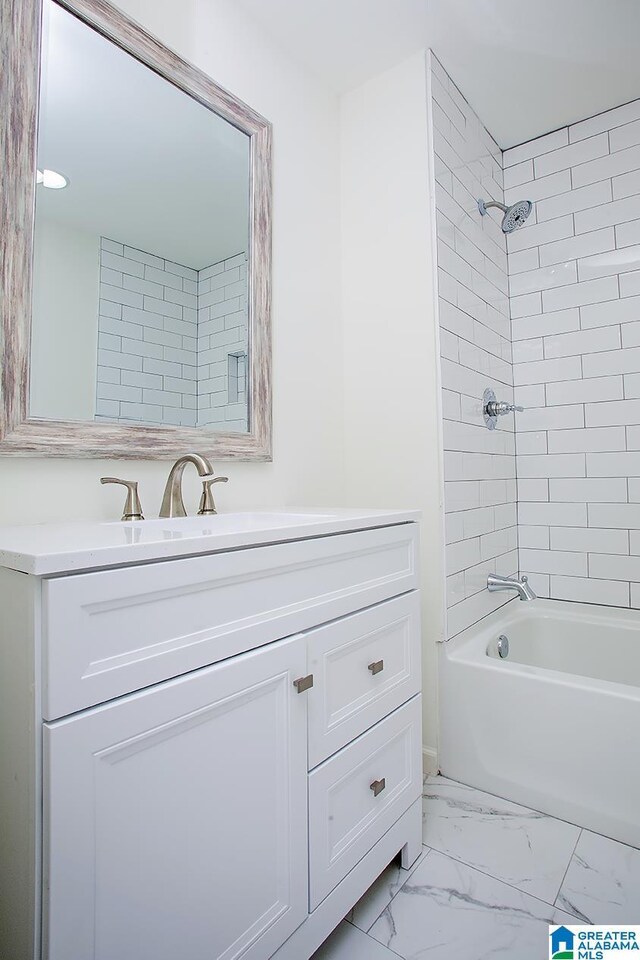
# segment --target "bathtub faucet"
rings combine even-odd
[[[487,581],[487,588],[489,592],[494,592],[514,590],[518,593],[520,601],[528,601],[536,599],[536,595],[530,586],[527,577],[523,575],[520,579],[505,577],[493,574],[489,574]]]

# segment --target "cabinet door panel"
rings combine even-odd
[[[305,641],[299,637],[161,685],[115,703],[45,727],[45,884],[50,889],[45,914],[45,956],[52,960],[175,960],[178,956],[192,960],[266,960],[306,917],[307,857],[306,812],[306,696],[297,694],[292,681],[306,671]]]

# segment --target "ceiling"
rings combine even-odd
[[[313,0],[236,0],[257,19],[279,44],[338,93],[345,92],[423,48],[431,47],[503,149],[640,97],[640,57],[637,50],[640,33],[640,0]]]
[[[36,214],[90,234],[103,236],[198,270],[247,249],[249,206],[249,137],[99,35],[55,3],[46,2],[43,29],[43,55],[38,143],[38,166],[56,170],[69,178],[69,186],[61,191],[37,187]]]

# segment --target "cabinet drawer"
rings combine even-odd
[[[352,533],[51,579],[43,582],[43,715],[51,720],[299,632],[417,587],[417,524],[409,523]]]
[[[420,604],[418,592],[413,592],[311,631],[308,635],[309,670],[314,676],[314,686],[309,695],[309,766],[314,767],[357,737],[420,691],[421,683],[421,667]]]
[[[314,910],[331,891],[421,794],[422,776],[421,737],[421,697],[417,696],[314,771],[309,775],[310,910]],[[371,787],[378,782],[377,796]]]

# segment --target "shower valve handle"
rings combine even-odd
[[[486,413],[491,417],[495,417],[507,414],[513,412],[524,412],[524,407],[518,405],[492,400],[486,403]]]

